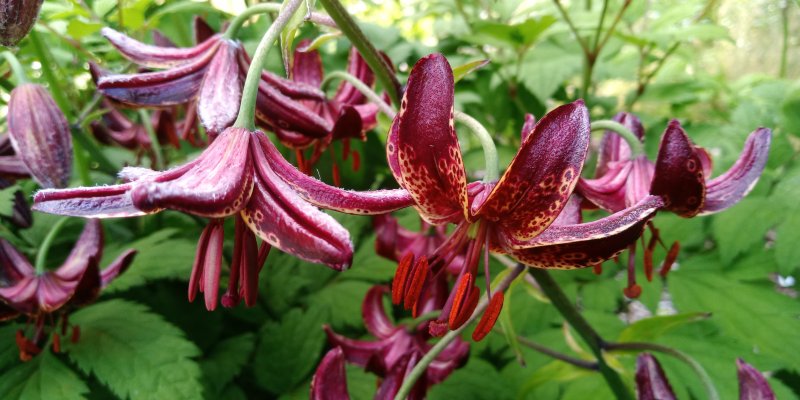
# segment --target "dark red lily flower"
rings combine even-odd
[[[532,127],[510,165],[498,182],[476,182],[468,185],[453,120],[454,84],[451,66],[442,55],[434,54],[421,59],[411,71],[400,111],[394,119],[387,143],[388,162],[396,179],[411,194],[422,217],[433,225],[452,223],[458,225],[447,240],[432,257],[411,262],[414,273],[419,265],[430,267],[430,276],[435,276],[458,254],[466,250],[465,261],[455,290],[451,293],[440,318],[430,326],[437,335],[458,327],[467,320],[477,305],[479,290],[475,283],[480,259],[484,259],[486,277],[488,282],[488,250],[508,254],[519,261],[535,267],[567,269],[594,266],[617,254],[640,236],[645,224],[663,203],[657,196],[647,197],[634,206],[597,221],[581,224],[571,218],[562,218],[563,224],[553,224],[565,207],[579,176],[588,150],[589,136],[589,118],[587,109],[581,101],[555,108]],[[499,312],[503,294],[496,294],[495,306],[488,308]],[[398,272],[401,276],[411,273],[399,267]],[[479,325],[488,332],[492,323]],[[483,314],[492,322],[497,315]],[[481,338],[486,332],[475,332]]]
[[[676,398],[671,386],[660,364],[655,357],[648,353],[641,353],[637,359],[636,384],[637,400],[672,400]],[[775,400],[775,395],[762,373],[741,359],[736,360],[739,385],[739,400]]]
[[[769,153],[771,131],[762,127],[751,133],[737,162],[725,173],[714,179],[710,179],[712,161],[707,151],[700,147],[693,145],[677,120],[672,120],[663,135],[656,163],[650,161],[645,154],[632,155],[630,146],[617,133],[607,132],[602,140],[595,179],[580,179],[577,190],[592,203],[610,212],[616,212],[632,205],[649,195],[659,195],[665,200],[662,209],[674,212],[683,217],[712,214],[724,210],[739,201],[754,187],[764,168]],[[643,142],[645,136],[642,124],[636,116],[628,113],[618,113],[614,119],[624,125]],[[651,225],[653,237],[645,248],[645,270],[648,281],[652,279],[652,251],[661,240],[656,229]],[[636,244],[632,244],[629,266],[629,284],[625,295],[637,298],[642,289],[636,284],[633,256]],[[662,276],[666,275],[679,252],[679,245],[676,241],[672,246],[660,272]]]
[[[35,23],[39,13],[43,0],[2,0],[0,3],[0,45],[9,47],[14,46],[28,34]]]
[[[412,254],[414,258],[429,257],[447,240],[446,226],[442,225],[437,226],[431,225],[421,219],[420,232],[414,232],[399,226],[397,219],[389,214],[383,214],[373,217],[373,225],[376,236],[375,248],[377,253],[383,257],[399,263],[407,254]],[[448,271],[456,275],[461,271],[464,261],[464,254],[456,256],[448,265]]]
[[[336,220],[309,204],[304,198],[321,207],[358,214],[384,213],[411,205],[409,195],[403,190],[382,190],[370,192],[352,192],[332,187],[301,173],[283,159],[280,153],[262,132],[229,127],[195,160],[163,172],[158,172],[143,168],[124,168],[119,175],[127,182],[118,185],[58,190],[42,190],[34,196],[36,210],[56,214],[96,218],[137,216],[170,209],[212,219],[201,236],[189,288],[189,299],[194,299],[198,289],[205,294],[206,307],[212,311],[217,305],[218,285],[222,259],[223,217],[236,217],[236,232],[229,288],[222,305],[233,306],[243,296],[247,305],[255,304],[257,275],[271,246],[308,261],[322,263],[339,270],[349,267],[352,257],[352,245],[347,231]],[[257,234],[264,242],[260,251],[255,244]],[[303,179],[300,183],[292,178],[301,175]]]
[[[373,341],[354,340],[337,334],[329,327],[325,326],[329,341],[335,347],[331,352],[342,351],[347,361],[365,368],[383,379],[376,395],[376,399],[393,399],[406,376],[416,364],[432,347],[428,342],[431,338],[425,323],[414,326],[394,325],[386,314],[383,304],[383,298],[390,290],[384,286],[375,286],[369,290],[363,302],[362,313],[367,329],[377,340]],[[422,378],[416,383],[410,398],[421,399],[429,387],[444,380],[457,368],[463,365],[469,353],[469,344],[457,338],[445,348],[430,365]],[[437,296],[433,296],[423,301],[423,314],[442,306],[445,300],[446,285]],[[314,378],[336,372],[337,363],[322,363]]]
[[[57,318],[53,318],[53,314],[60,313],[64,319],[61,336],[66,333],[66,306],[82,306],[95,300],[102,288],[106,286],[129,266],[136,253],[135,249],[126,251],[104,269],[100,271],[98,263],[102,257],[103,239],[102,226],[98,220],[88,220],[82,233],[68,257],[59,268],[38,273],[24,256],[4,239],[0,239],[0,314],[0,320],[10,319],[24,313],[31,320],[34,331],[32,339],[27,339],[22,332],[18,333],[17,341],[20,348],[20,356],[24,361],[40,352],[41,341],[46,337],[46,322],[56,325]]]
[[[191,48],[179,48],[150,45],[142,43],[109,28],[103,28],[102,33],[125,57],[140,66],[148,68],[167,68],[161,71],[122,75],[103,74],[97,78],[97,87],[102,93],[117,101],[132,106],[167,107],[196,101],[197,115],[212,139],[233,123],[238,113],[244,81],[249,64],[249,59],[240,42],[224,38],[221,34],[215,34]],[[318,90],[304,87],[265,71],[261,77],[282,91],[294,95],[305,95],[314,98],[323,97]],[[207,25],[199,25],[205,26],[204,31],[208,31]]]
[[[332,98],[324,98],[308,100],[308,96],[300,98],[289,95],[284,95],[272,88],[268,82],[262,82],[259,93],[257,105],[257,116],[261,124],[267,129],[273,131],[282,143],[288,147],[300,150],[314,145],[314,151],[309,160],[301,162],[300,169],[308,173],[324,151],[333,140],[342,140],[344,145],[343,161],[350,157],[349,139],[365,140],[367,131],[377,126],[378,106],[368,102],[366,97],[348,82],[342,82]],[[311,43],[307,39],[300,42],[294,54],[294,62],[291,76],[294,81],[317,89],[321,86],[323,79],[322,61],[319,52],[315,50],[303,50]],[[374,84],[375,76],[356,49],[352,47],[349,56],[347,71],[369,86]],[[359,154],[353,152],[355,170],[358,165]]]
[[[36,182],[45,188],[60,188],[68,185],[72,170],[72,145],[70,129],[65,117],[47,90],[39,85],[26,83],[18,86],[12,91],[8,109],[8,135],[15,154]],[[11,163],[5,166],[5,175],[12,175],[20,169],[15,158],[5,159]]]

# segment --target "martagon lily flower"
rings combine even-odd
[[[309,100],[282,94],[264,82],[260,88],[257,104],[257,119],[265,128],[274,132],[280,141],[288,147],[299,150],[314,145],[314,151],[309,160],[302,160],[303,153],[299,151],[300,163],[299,168],[307,174],[333,140],[341,140],[343,144],[343,160],[347,160],[351,153],[349,145],[350,139],[366,140],[365,132],[377,126],[378,106],[367,101],[366,97],[347,81],[341,83],[332,98]],[[291,77],[293,81],[318,89],[323,81],[322,61],[319,52],[315,50],[306,50],[311,41],[305,40],[300,42],[294,53],[294,60]],[[375,79],[374,75],[356,48],[352,47],[349,55],[347,71],[368,86],[373,86]],[[354,169],[358,169],[360,162],[360,155],[356,152],[352,152]]]
[[[102,74],[97,78],[97,88],[105,95],[119,102],[132,106],[166,107],[193,102],[197,98],[197,115],[212,139],[235,121],[238,112],[244,81],[249,63],[249,59],[240,42],[226,38],[222,35],[216,34],[191,48],[179,48],[144,44],[110,28],[104,28],[101,33],[128,59],[140,66],[148,68],[167,68],[160,71],[124,75]],[[298,97],[318,99],[324,97],[320,90],[295,83],[268,72],[262,72],[262,79],[280,92]]]
[[[632,205],[651,195],[658,195],[665,201],[662,209],[671,211],[683,217],[712,214],[727,209],[743,198],[756,184],[766,164],[771,140],[770,129],[759,128],[750,134],[738,159],[728,171],[710,180],[712,162],[709,152],[693,144],[677,120],[672,120],[662,137],[657,159],[654,163],[644,154],[634,154],[629,144],[616,133],[607,132],[602,139],[595,179],[581,179],[576,190],[592,203],[610,212],[616,212]],[[644,141],[645,134],[641,123],[637,117],[628,113],[618,113],[614,119],[632,131],[640,141]],[[645,272],[648,280],[652,280],[652,252],[660,238],[656,229],[651,225],[653,236],[645,250]],[[633,260],[634,244],[632,244],[629,268],[629,284],[624,293],[629,297],[638,297],[642,289],[636,284]],[[677,256],[679,246],[676,241],[671,248],[660,272],[664,277]]]
[[[378,340],[368,341],[349,339],[334,332],[328,326],[324,327],[328,336],[329,341],[334,347],[316,370],[314,381],[319,382],[330,374],[335,374],[341,369],[344,359],[351,363],[363,367],[382,378],[375,399],[393,399],[403,382],[406,376],[417,363],[433,346],[427,342],[432,338],[424,323],[411,326],[393,324],[385,312],[383,298],[390,290],[384,286],[375,286],[369,290],[363,302],[362,313],[367,329]],[[469,344],[460,339],[456,339],[439,354],[413,388],[409,398],[414,399],[423,399],[429,387],[444,380],[456,369],[464,364],[469,353]],[[324,385],[325,392],[320,384],[312,385],[312,399],[328,399],[324,393],[347,393],[344,378],[336,386]],[[446,300],[445,285],[437,295],[428,297],[421,302],[422,313],[430,312],[441,307]],[[329,358],[339,358],[338,354],[344,355],[337,363]],[[337,400],[348,397],[336,397]]]
[[[119,176],[127,182],[118,185],[57,190],[41,190],[34,197],[34,210],[56,214],[97,218],[138,216],[170,209],[212,219],[201,235],[189,287],[189,299],[193,300],[198,290],[204,292],[206,307],[213,311],[217,303],[219,278],[222,261],[223,219],[230,216],[236,218],[236,231],[228,290],[222,298],[223,306],[234,306],[243,297],[248,307],[255,303],[257,292],[257,275],[270,248],[274,247],[308,261],[322,263],[339,270],[349,267],[353,252],[348,232],[336,220],[309,204],[306,199],[321,207],[358,214],[384,213],[410,205],[411,199],[404,190],[381,190],[369,192],[347,191],[329,186],[298,171],[284,159],[263,132],[229,127],[195,160],[163,172],[129,167],[122,170]],[[256,243],[256,235],[264,241],[259,252]]]
[[[57,327],[58,321],[52,314],[61,313],[61,335],[65,335],[68,324],[66,314],[67,306],[81,306],[92,302],[99,294],[100,290],[106,286],[130,265],[136,253],[135,249],[126,251],[104,269],[100,270],[98,265],[102,257],[103,243],[102,226],[98,220],[93,219],[87,221],[83,231],[70,254],[58,269],[37,272],[27,259],[6,240],[0,238],[0,320],[12,319],[22,314],[27,315],[32,322],[33,335],[30,340],[21,330],[17,335],[17,343],[19,347],[21,359],[27,360],[39,353],[48,329]],[[53,345],[55,351],[59,351],[60,339],[58,332],[53,329]],[[73,327],[73,342],[78,340],[77,327]],[[54,325],[47,328],[46,323]]]
[[[663,202],[659,197],[648,197],[633,206],[602,219],[582,224],[571,218],[562,218],[563,224],[553,225],[566,205],[580,174],[588,150],[589,136],[589,112],[581,101],[555,108],[531,128],[515,157],[499,181],[468,183],[454,126],[454,81],[451,67],[443,56],[434,54],[421,59],[412,69],[400,110],[394,119],[387,143],[388,164],[400,186],[408,190],[421,216],[428,222],[435,225],[454,223],[456,227],[447,240],[432,257],[423,257],[400,264],[396,277],[404,293],[417,292],[418,286],[426,284],[466,248],[466,258],[455,289],[451,292],[440,317],[430,325],[432,333],[438,335],[461,326],[477,307],[479,290],[475,283],[480,258],[484,258],[486,278],[488,282],[488,250],[508,254],[522,263],[539,268],[578,268],[596,265],[620,252],[639,237],[645,224]],[[496,292],[474,335],[476,339],[482,338],[492,327],[503,302],[503,294]]]

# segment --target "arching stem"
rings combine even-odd
[[[40,245],[35,261],[35,270],[37,275],[41,275],[45,270],[45,264],[47,260],[47,255],[53,242],[57,236],[59,231],[68,220],[69,218],[64,217],[57,221],[52,227]]]
[[[592,131],[611,130],[619,135],[627,142],[631,149],[632,155],[634,157],[638,155],[644,154],[644,147],[642,141],[631,131],[623,125],[618,122],[610,120],[593,121],[590,126]]]
[[[223,36],[227,39],[234,39],[247,19],[255,15],[267,13],[280,12],[281,7],[281,3],[261,3],[249,7],[230,21],[228,28]],[[338,28],[335,22],[328,16],[320,13],[313,12],[305,18],[306,20],[319,25],[327,26],[333,28]]]
[[[7,61],[17,81],[17,85],[28,83],[28,80],[26,75],[24,69],[19,61],[14,54],[9,51],[3,51],[3,55]]]
[[[484,182],[494,182],[498,180],[499,176],[499,168],[497,150],[493,140],[488,131],[484,128],[482,124],[467,114],[456,110],[454,116],[456,120],[469,127],[482,144],[485,161],[485,171]]]
[[[323,92],[333,79],[340,79],[348,82],[372,102],[376,104],[382,112],[390,118],[394,118],[396,111],[392,106],[387,103],[376,93],[362,81],[353,75],[343,71],[334,71],[326,75],[321,85]]]

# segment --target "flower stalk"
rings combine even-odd
[[[234,39],[242,26],[248,19],[255,15],[259,14],[275,12],[279,12],[281,8],[281,4],[277,3],[260,3],[247,8],[240,14],[231,20],[229,25],[223,36],[227,39]]]
[[[620,123],[612,120],[601,120],[592,122],[590,126],[591,131],[599,131],[610,130],[618,134],[627,142],[631,149],[632,153],[632,158],[639,155],[644,154],[644,147],[642,141],[629,129]]]
[[[38,276],[45,272],[45,264],[47,260],[47,256],[50,248],[61,229],[69,219],[65,217],[58,220],[52,227],[40,245],[35,261],[35,271]]]
[[[482,146],[485,160],[485,173],[483,181],[487,183],[494,182],[499,179],[499,163],[496,146],[490,134],[480,122],[467,114],[456,110],[454,114],[454,118],[468,127],[473,132],[480,142]]]
[[[255,130],[255,109],[259,83],[261,78],[261,73],[265,66],[266,60],[273,43],[276,41],[282,30],[287,24],[303,2],[303,0],[291,0],[280,13],[264,35],[257,48],[252,59],[247,75],[242,93],[242,98],[238,115],[236,120],[233,126],[247,129],[251,131]]]
[[[4,51],[3,55],[7,61],[17,81],[17,86],[29,82],[23,68],[19,61],[14,54],[9,51]]]
[[[333,80],[338,79],[346,81],[352,85],[367,98],[378,106],[381,111],[390,118],[394,118],[396,111],[392,106],[384,101],[380,96],[361,80],[355,76],[344,71],[333,71],[326,75],[321,84],[322,90],[325,91],[327,87]]]
[[[454,330],[450,331],[426,353],[414,367],[404,380],[402,385],[395,396],[393,400],[403,400],[407,398],[410,392],[419,378],[424,374],[428,367],[444,349],[464,331],[474,321],[481,315],[488,306],[489,302],[487,298],[483,298],[465,324]],[[506,290],[517,277],[521,275],[527,267],[522,264],[518,264],[492,291],[501,292]]]

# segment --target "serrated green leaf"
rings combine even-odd
[[[275,394],[286,392],[305,380],[314,369],[325,342],[325,335],[321,327],[324,320],[324,313],[320,310],[312,308],[304,312],[299,309],[295,308],[284,315],[280,322],[272,321],[265,323],[259,334],[260,339],[254,357],[254,373],[257,379],[257,383],[265,389]]]
[[[785,217],[780,209],[775,207],[766,198],[745,198],[737,205],[714,217],[712,223],[712,231],[719,247],[722,261],[727,264],[733,261],[735,257],[750,250],[757,244],[763,244],[767,230],[772,227]],[[747,225],[747,229],[741,228]]]
[[[442,399],[471,399],[500,400],[513,398],[513,394],[509,387],[503,383],[499,372],[489,363],[477,357],[471,357],[465,366],[455,371],[447,380],[431,388],[428,397],[433,400]]]
[[[693,313],[685,313],[667,316],[656,316],[640,320],[625,328],[619,336],[618,341],[622,342],[637,341],[652,341],[662,335],[671,330],[686,324],[705,319],[711,316],[707,313],[695,312]]]
[[[104,291],[111,292],[126,290],[153,280],[164,279],[176,279],[185,280],[189,278],[196,250],[196,243],[186,239],[173,237],[179,232],[175,229],[164,229],[129,244],[121,243],[113,243],[106,248],[102,265],[105,266],[119,254],[128,249],[132,248],[138,250],[138,254],[127,271],[114,280]]]
[[[19,362],[19,351],[15,341],[16,332],[23,327],[13,323],[9,324],[4,326],[0,326],[0,371],[8,370],[12,366]]]
[[[13,185],[0,191],[0,215],[7,216],[12,216],[14,203],[15,193],[21,189],[18,185]]]
[[[321,290],[313,294],[310,299],[310,306],[324,311],[327,316],[326,321],[336,330],[355,329],[363,327],[363,323],[361,311],[363,298],[372,285],[367,282],[352,280],[345,280],[330,284]]]
[[[202,394],[201,374],[200,367],[192,358],[199,354],[199,350],[185,338],[183,332],[144,306],[130,301],[115,299],[84,308],[70,316],[70,322],[82,328],[79,343],[68,345],[67,354],[84,372],[92,374],[118,396],[131,399],[152,398],[200,398]]]
[[[246,333],[241,335],[226,339],[216,344],[206,357],[201,362],[201,368],[205,377],[204,382],[209,388],[208,396],[213,397],[220,396],[222,392],[234,377],[238,375],[251,356],[255,347],[255,335],[252,333]],[[230,398],[226,396],[218,398]]]
[[[517,78],[521,83],[543,103],[549,100],[563,82],[581,70],[581,56],[576,53],[570,52],[563,48],[545,42],[537,46],[526,55],[520,68]]]
[[[775,249],[775,258],[777,262],[778,272],[782,275],[789,275],[800,266],[800,236],[800,215],[796,211],[783,216],[784,219],[776,230]]]
[[[61,399],[65,400],[78,399],[85,399],[89,389],[79,376],[55,357],[50,351],[46,350],[31,361],[23,363],[21,362],[2,374],[0,381],[0,398],[7,400],[24,399]]]
[[[67,29],[67,33],[72,37],[76,39],[80,39],[84,37],[95,33],[99,31],[104,25],[104,24],[96,22],[89,22],[79,18],[73,18],[68,22]]]

